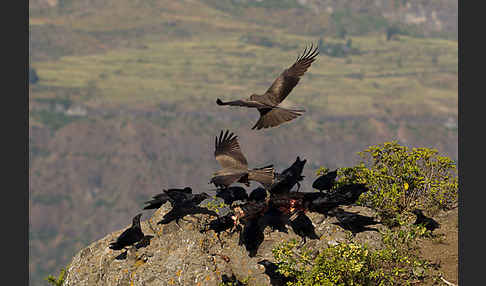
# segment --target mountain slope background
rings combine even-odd
[[[143,202],[164,188],[190,186],[197,192],[210,190],[209,178],[219,167],[214,157],[214,137],[223,129],[230,129],[240,137],[240,144],[251,168],[273,163],[279,171],[287,167],[299,156],[307,159],[303,188],[310,191],[317,167],[337,168],[355,164],[359,159],[356,153],[371,145],[394,140],[411,147],[432,147],[457,161],[458,44],[457,39],[457,1],[387,1],[265,0],[261,1],[211,0],[158,1],[98,0],[29,0],[29,50],[30,68],[36,72],[29,87],[29,285],[47,285],[43,278],[65,266],[78,250],[109,233],[124,227],[142,207]],[[230,100],[264,92],[283,69],[287,68],[310,42],[321,44],[321,54],[284,103],[289,106],[307,109],[302,117],[276,128],[257,132],[250,129],[258,118],[258,112],[250,109],[226,108],[215,105],[216,98]],[[387,41],[387,32],[395,35]]]

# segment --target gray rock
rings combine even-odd
[[[300,242],[299,238],[288,226],[288,233],[278,232],[271,232],[269,226],[264,230],[265,238],[259,248],[256,257],[249,257],[245,247],[238,245],[239,235],[236,231],[232,235],[227,232],[221,232],[219,240],[214,231],[200,232],[204,224],[215,218],[208,215],[202,215],[187,216],[179,222],[180,228],[174,221],[165,225],[156,225],[170,209],[170,204],[166,203],[147,220],[140,223],[144,234],[153,236],[148,246],[136,250],[134,246],[129,250],[125,259],[116,259],[123,251],[114,251],[108,248],[109,243],[122,233],[124,229],[112,233],[99,240],[92,243],[77,253],[68,267],[64,286],[102,285],[219,285],[223,273],[229,276],[234,273],[238,280],[248,279],[250,285],[269,285],[270,279],[264,272],[263,266],[257,264],[259,260],[267,259],[274,262],[271,250],[279,243],[293,238]],[[320,239],[307,239],[306,246],[314,249],[325,248],[331,244],[345,241],[350,237],[341,227],[332,224],[336,219],[315,213],[307,213],[311,220]],[[365,231],[356,235],[352,240],[362,243],[366,243],[370,248],[381,247],[380,233],[371,231]],[[363,215],[375,216],[374,212],[366,208],[354,206],[342,208],[348,211],[358,212]],[[379,224],[373,227],[379,228],[384,227]]]

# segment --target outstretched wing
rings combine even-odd
[[[306,46],[306,48],[301,56],[299,56],[294,64],[289,68],[283,71],[277,79],[273,83],[270,88],[266,91],[265,95],[273,102],[277,104],[283,101],[298,83],[300,78],[307,70],[311,65],[314,60],[319,53],[318,46],[314,48],[312,44],[308,51]]]
[[[264,108],[273,107],[254,100],[248,99],[244,99],[232,101],[224,102],[222,101],[218,98],[216,102],[219,105],[225,105],[236,106],[252,108]]]
[[[237,136],[232,133],[228,134],[230,130],[228,130],[223,134],[222,130],[219,137],[220,138],[216,137],[215,144],[215,157],[222,167],[226,168],[247,169],[248,165],[247,161],[245,157],[241,151],[239,144],[237,140]]]
[[[296,118],[302,114],[303,110],[292,110],[278,107],[271,109],[258,109],[260,113],[260,117],[256,124],[251,128],[258,130],[264,128],[274,127],[279,125],[285,122],[290,121]]]
[[[236,172],[221,175],[217,175],[212,178],[211,182],[215,184],[215,186],[225,186],[227,187],[241,179],[243,177],[247,175],[249,173],[246,171],[234,171]]]

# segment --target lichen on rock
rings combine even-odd
[[[219,285],[223,273],[230,277],[234,274],[238,280],[247,280],[249,285],[270,285],[270,279],[264,272],[264,267],[257,262],[265,259],[273,261],[272,249],[279,243],[293,239],[302,240],[289,226],[287,232],[272,231],[268,226],[264,231],[264,239],[254,257],[250,257],[244,245],[238,245],[240,233],[225,231],[220,233],[219,238],[213,230],[203,231],[205,224],[215,218],[210,215],[202,214],[186,216],[177,223],[173,221],[165,225],[157,224],[172,207],[167,203],[161,207],[147,220],[140,222],[145,236],[151,236],[148,246],[137,248],[131,247],[124,256],[122,250],[115,251],[108,248],[109,243],[122,233],[123,229],[112,233],[80,250],[74,257],[68,268],[64,285],[68,286],[83,285]],[[334,223],[337,218],[315,213],[307,213],[313,224],[319,239],[307,239],[305,246],[317,250],[349,239],[350,234]],[[381,237],[378,231],[364,231],[355,235],[352,240],[361,243],[365,243],[372,248],[381,247]],[[368,216],[376,216],[375,212],[365,207],[351,206],[342,208],[347,211],[356,212]],[[379,229],[382,227],[379,223],[375,228]]]

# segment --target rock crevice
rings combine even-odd
[[[247,280],[249,285],[271,285],[264,268],[259,262],[263,260],[274,261],[271,249],[279,243],[292,239],[301,240],[291,227],[287,227],[287,232],[274,231],[269,226],[264,229],[264,240],[259,246],[255,256],[250,257],[244,245],[239,245],[240,233],[224,231],[217,235],[213,230],[203,231],[205,227],[214,217],[204,214],[186,216],[177,223],[173,221],[165,225],[157,224],[171,209],[170,203],[165,203],[148,219],[140,222],[149,243],[138,248],[133,246],[126,251],[115,251],[108,248],[109,243],[115,240],[125,229],[114,232],[91,244],[77,253],[68,267],[64,286],[81,285],[219,285],[223,275],[230,277],[234,275],[238,280]],[[327,217],[321,214],[311,212],[307,214],[315,228],[318,239],[307,239],[305,246],[315,250],[347,240],[350,234],[336,224],[336,217]],[[355,235],[352,239],[360,243],[365,243],[372,248],[381,247],[380,233],[376,231],[363,231]],[[342,209],[376,218],[376,213],[370,209],[357,206],[349,206]],[[380,229],[383,225],[377,224],[375,228]]]

